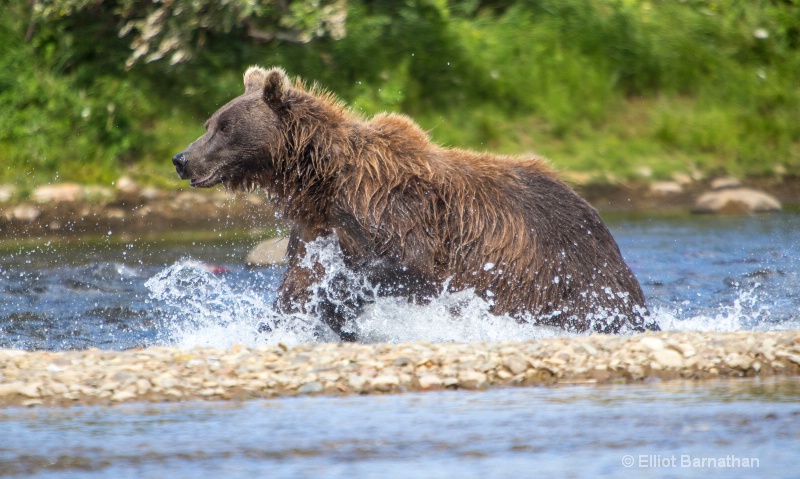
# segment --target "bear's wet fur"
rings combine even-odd
[[[408,116],[382,113],[367,121],[350,112],[330,94],[289,79],[283,69],[250,67],[244,75],[245,93],[219,109],[206,123],[207,132],[173,159],[180,176],[197,188],[222,184],[231,189],[262,188],[292,226],[288,250],[288,269],[278,291],[277,310],[284,313],[301,312],[317,314],[344,339],[353,339],[344,324],[358,313],[364,298],[345,303],[319,299],[334,292],[319,291],[319,282],[325,272],[321,264],[303,265],[307,244],[321,237],[337,238],[347,267],[380,287],[380,294],[399,296],[421,303],[443,292],[473,288],[476,294],[492,304],[493,314],[507,314],[519,321],[556,326],[575,332],[591,331],[609,333],[658,328],[649,321],[642,289],[596,210],[569,188],[542,158],[501,156],[436,146]]]

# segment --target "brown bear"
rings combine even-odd
[[[306,245],[320,238],[335,238],[347,267],[377,287],[377,294],[407,297],[410,301],[423,302],[443,292],[473,288],[476,294],[491,303],[492,314],[507,314],[519,321],[558,326],[573,332],[591,331],[609,333],[657,328],[648,318],[643,291],[595,209],[566,186],[542,158],[499,156],[437,146],[408,116],[381,113],[370,120],[360,119],[328,93],[289,79],[282,69],[250,67],[244,75],[245,93],[222,107],[205,123],[206,133],[173,158],[179,176],[195,187],[210,187],[220,184],[232,189],[262,188],[292,226],[288,249],[288,270],[279,288],[276,309],[283,313],[301,312],[319,315],[342,339],[354,339],[344,324],[357,314],[369,295],[349,295],[347,301],[334,300],[342,291],[320,291],[320,280],[325,273],[323,265],[306,261]],[[337,287],[347,289],[348,276],[342,275]]]

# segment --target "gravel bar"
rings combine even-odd
[[[693,332],[651,333],[629,336],[598,335],[545,339],[516,343],[431,343],[423,341],[399,344],[304,344],[293,347],[282,345],[253,348],[235,345],[229,349],[154,347],[121,351],[91,349],[76,351],[44,351],[0,350],[0,406],[18,406],[90,404],[114,404],[137,401],[236,400],[308,395],[376,394],[449,389],[483,390],[488,388],[572,384],[637,383],[645,381],[800,375],[800,331],[742,332]]]

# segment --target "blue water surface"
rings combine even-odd
[[[258,334],[259,310],[268,310],[283,272],[281,268],[249,269],[243,263],[247,252],[260,238],[213,231],[198,237],[190,234],[164,239],[143,240],[105,235],[99,238],[31,243],[11,240],[0,244],[0,348],[67,350],[91,347],[122,349],[160,344],[192,345],[192,341],[201,341],[202,327],[210,337],[225,337],[222,347],[238,342],[250,345]],[[800,213],[784,213],[764,216],[730,217],[685,216],[677,217],[612,217],[606,219],[625,257],[642,284],[650,309],[663,329],[713,331],[800,329]],[[197,265],[194,280],[211,290],[228,292],[225,297],[198,294],[179,280],[162,288],[186,288],[186,297],[167,302],[147,287],[148,281],[169,267],[186,264]],[[425,311],[381,311],[380,315],[406,321],[392,336],[391,324],[380,326],[390,333],[376,338],[383,341],[423,339],[432,328],[407,322],[437,319],[435,310]],[[251,319],[235,327],[212,324],[217,313],[200,310],[211,302],[237,316]],[[504,328],[473,317],[468,327],[473,329]],[[488,336],[535,338],[511,329]],[[449,340],[485,340],[484,336],[462,332]],[[220,335],[215,326],[229,327],[228,335]],[[434,339],[448,340],[446,331]],[[441,318],[444,330],[453,326]],[[421,333],[405,334],[417,326]],[[506,321],[508,328],[515,328],[515,321]]]
[[[731,380],[708,383],[676,382],[646,385],[545,387],[474,392],[455,391],[384,396],[295,398],[238,402],[192,402],[177,404],[129,404],[110,407],[34,408],[9,408],[0,410],[0,427],[4,432],[0,448],[0,476],[40,478],[91,477],[137,478],[262,477],[398,478],[641,477],[748,477],[797,478],[800,431],[800,379],[771,380]],[[697,460],[706,461],[704,466],[691,466]]]
[[[637,477],[798,477],[800,462],[800,382],[797,378],[588,387],[580,386],[490,390],[482,392],[450,391],[389,396],[312,397],[240,402],[198,402],[57,408],[0,408],[0,477],[60,478],[69,477],[159,478],[350,477],[400,478]],[[268,310],[282,272],[281,268],[249,269],[242,263],[246,253],[259,239],[248,234],[215,233],[178,238],[143,240],[112,235],[99,238],[35,243],[8,240],[0,245],[0,348],[65,350],[92,347],[118,349],[163,344],[222,346],[265,340],[256,329],[260,312]],[[800,214],[787,213],[753,217],[606,218],[623,254],[641,282],[651,310],[664,329],[690,331],[777,330],[800,329]],[[400,310],[397,320],[420,321],[420,340],[436,321],[455,332],[454,324],[425,311]],[[500,337],[516,334],[515,325],[480,320],[470,323],[471,329],[492,329]],[[478,337],[466,330],[449,340]],[[386,340],[405,340],[389,330]]]

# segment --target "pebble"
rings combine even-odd
[[[680,353],[686,358],[694,356],[696,352],[692,346],[686,343],[682,343],[670,342],[669,347],[676,350]]]
[[[682,367],[684,362],[681,354],[671,349],[663,349],[653,352],[653,358],[661,367],[672,369],[678,369]]]
[[[20,393],[23,387],[25,387],[25,383],[18,381],[5,384],[0,384],[0,398],[8,396],[12,396]]]
[[[462,388],[472,390],[481,389],[486,386],[487,380],[487,375],[476,371],[469,370],[458,373],[458,385]]]
[[[389,391],[396,387],[400,385],[400,381],[398,377],[394,375],[384,375],[374,378],[371,382],[372,387],[380,391]]]
[[[123,351],[93,349],[64,352],[0,350],[0,405],[63,406],[78,404],[117,404],[136,401],[236,400],[306,395],[380,394],[448,389],[481,390],[496,387],[511,387],[558,384],[651,383],[665,380],[752,376],[800,375],[800,331],[740,332],[664,332],[625,336],[594,335],[569,338],[550,338],[518,343],[509,342],[472,344],[415,342],[399,344],[303,344],[293,347],[283,345],[249,348],[234,344],[230,349],[210,348],[181,349],[162,347]]]
[[[442,380],[437,375],[431,374],[425,374],[418,379],[420,390],[427,390],[440,389],[442,386]]]
[[[521,373],[527,370],[528,366],[527,362],[516,356],[509,356],[505,361],[505,365],[513,376]]]
[[[113,394],[110,398],[111,401],[119,402],[124,401],[131,399],[136,398],[137,395],[131,391],[123,390],[124,391],[119,391]]]
[[[301,386],[296,390],[300,394],[317,394],[322,392],[324,388],[320,382],[316,381],[312,381]]]
[[[658,351],[664,349],[665,345],[664,341],[658,338],[654,337],[643,337],[640,342],[643,346],[652,351]]]

